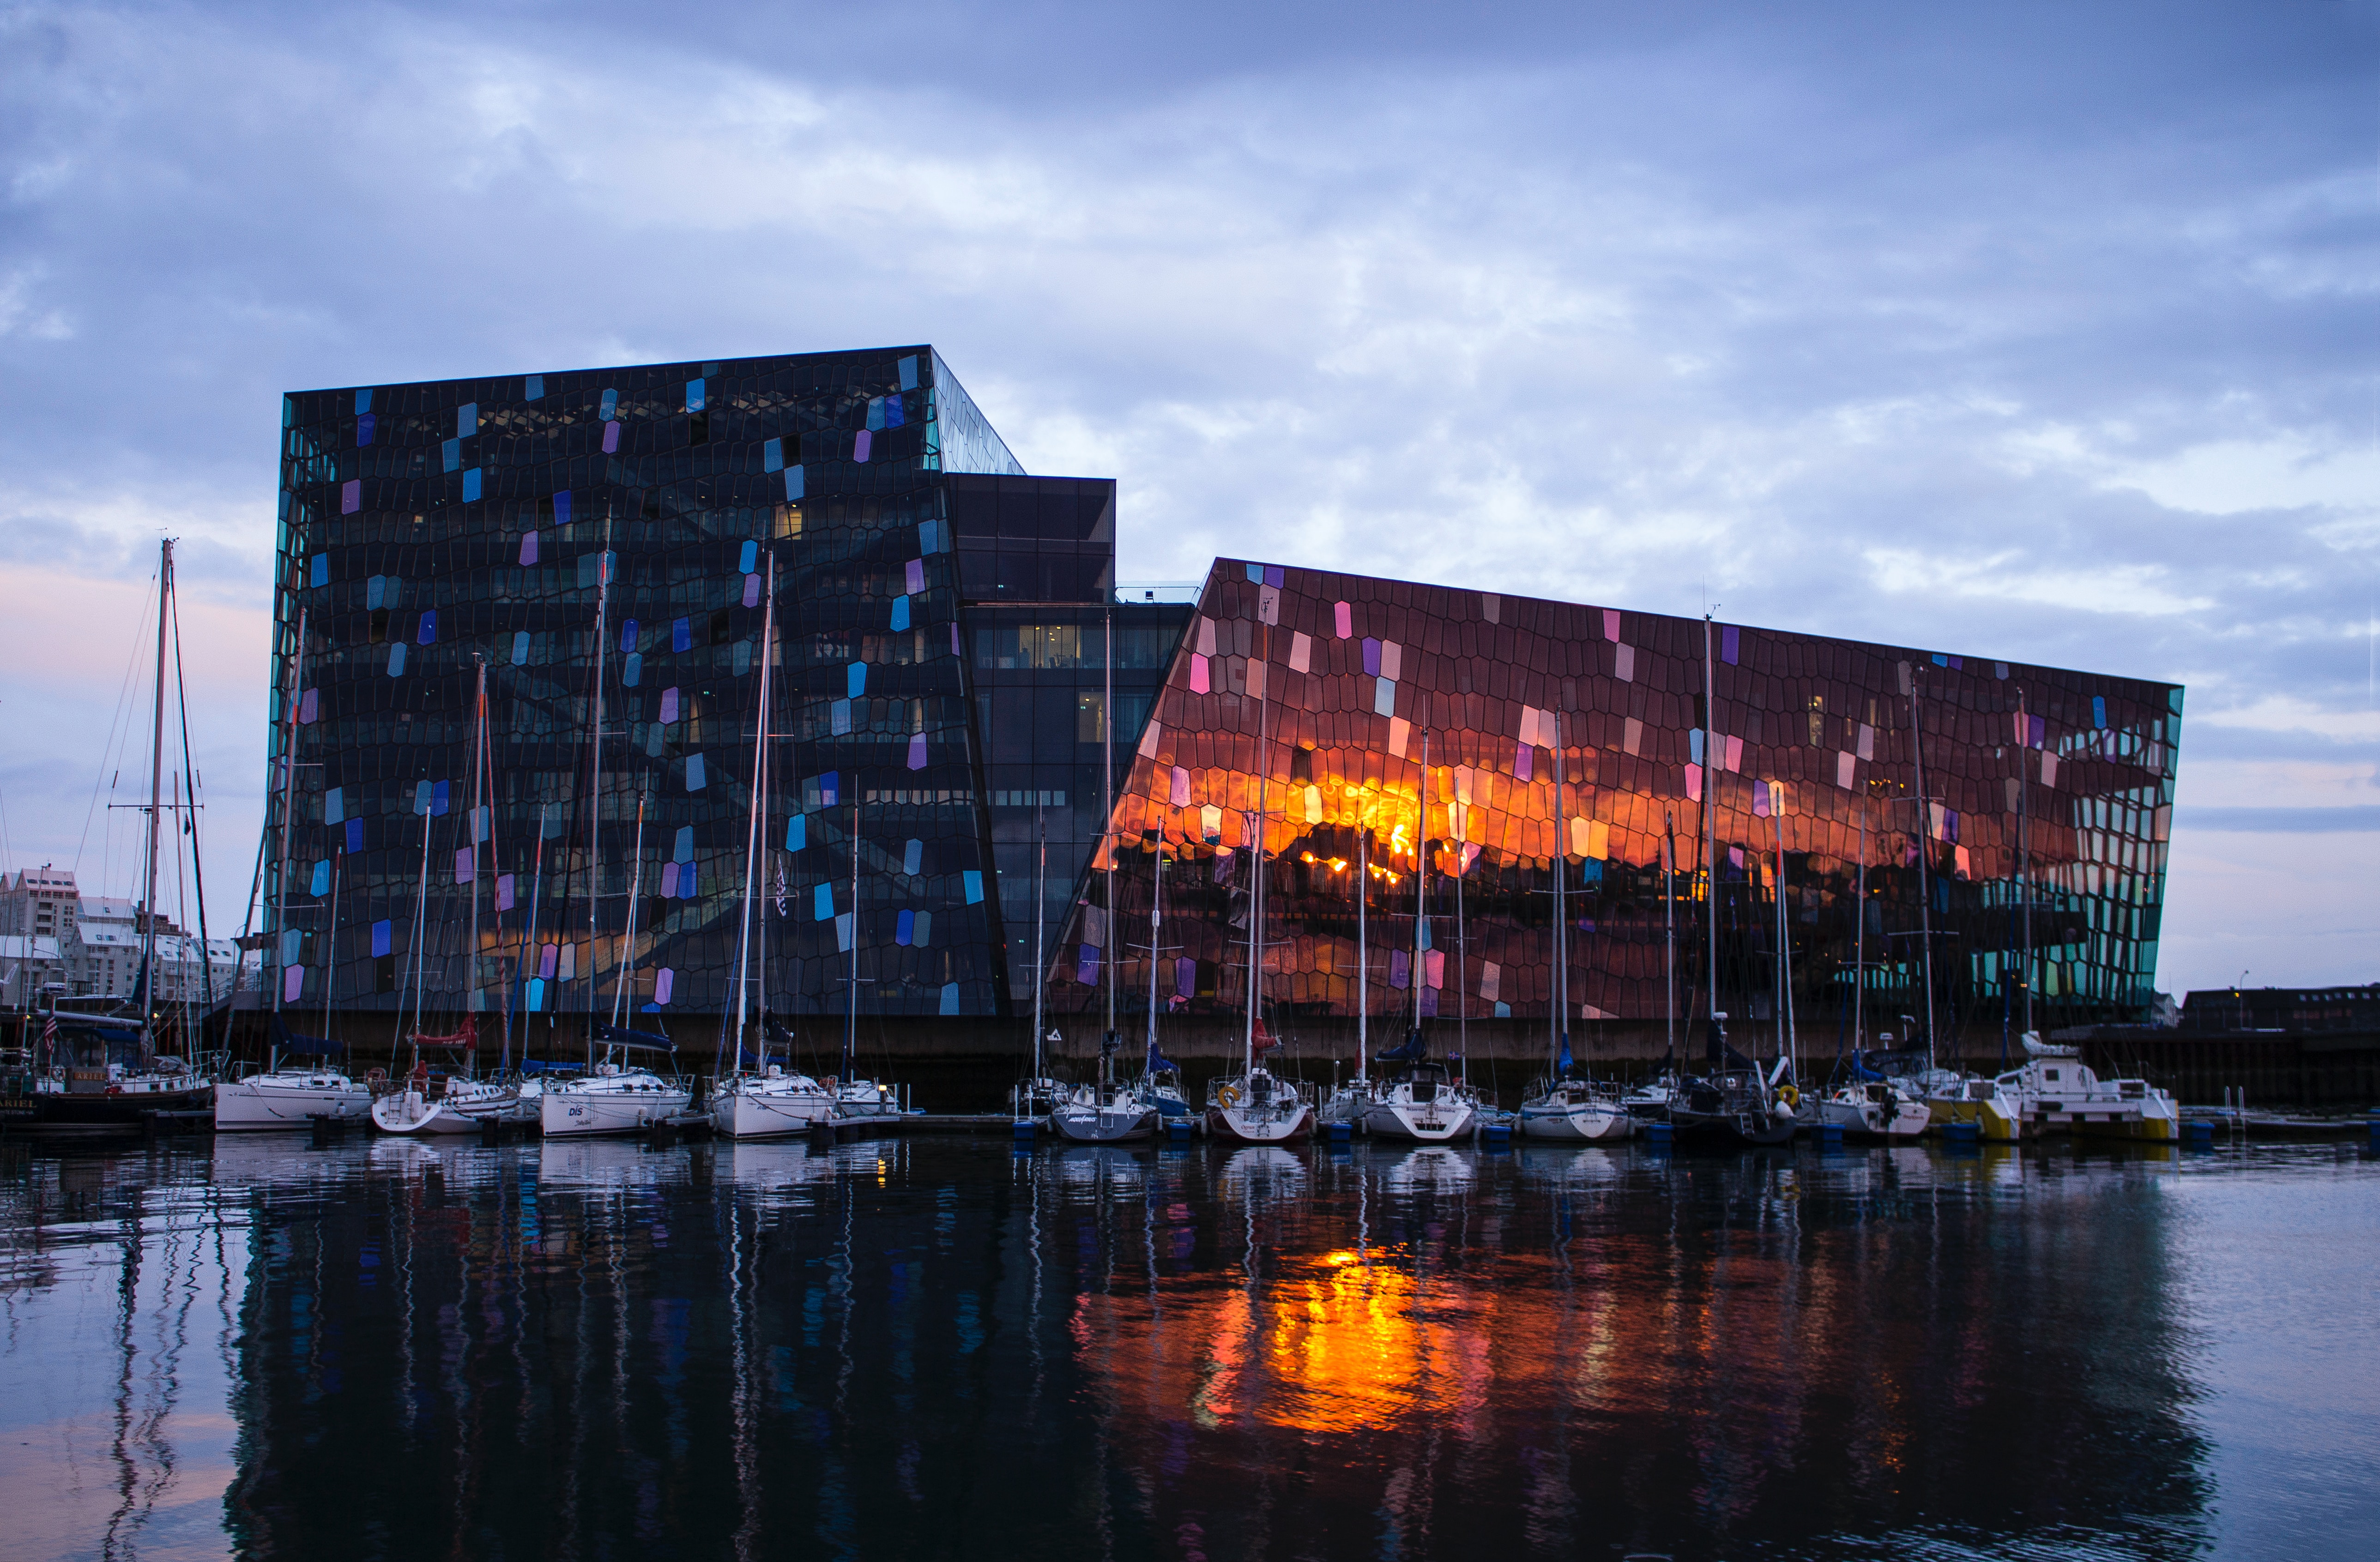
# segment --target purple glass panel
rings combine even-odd
[[[856,463],[867,463],[870,458],[872,441],[872,432],[863,429],[856,433],[854,442],[853,459]]]
[[[907,756],[907,769],[913,771],[924,769],[928,762],[928,739],[924,733],[913,734],[909,742]]]
[[[604,454],[617,454],[621,425],[616,421],[606,423],[601,447]]]
[[[533,566],[539,563],[539,532],[531,528],[523,534],[520,546],[518,563],[523,567]]]
[[[658,1005],[665,1005],[671,1001],[674,991],[674,973],[673,968],[663,966],[656,973],[653,1002]]]
[[[747,609],[759,604],[762,584],[760,575],[756,573],[745,575],[741,604]]]
[[[1366,637],[1362,642],[1363,665],[1366,675],[1377,677],[1380,675],[1381,662],[1381,643],[1378,638]]]

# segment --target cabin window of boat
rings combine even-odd
[[[2045,1080],[2054,1083],[2059,1080],[2059,1072],[2054,1069],[2045,1071]]]

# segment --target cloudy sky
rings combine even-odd
[[[213,920],[237,919],[256,832],[279,394],[292,388],[931,340],[1032,470],[1119,478],[1124,578],[1191,579],[1217,551],[1693,613],[1708,594],[1734,620],[2180,681],[2190,686],[2161,987],[2380,979],[2380,5],[1307,6],[1216,1],[1171,12],[1106,4],[681,6],[483,3],[468,6],[16,5],[0,10],[0,856],[74,865],[90,889],[129,886],[133,817],[105,809],[123,733],[110,739],[161,532],[178,536]]]

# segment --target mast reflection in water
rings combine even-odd
[[[388,1141],[331,1149],[226,1138],[211,1151],[6,1161],[12,1511],[45,1515],[27,1556],[236,1554],[272,1557],[766,1556],[1183,1558],[1526,1555],[2203,1555],[2218,1538],[2189,1279],[2178,1273],[2191,1183],[2176,1160],[1904,1150],[1672,1160],[1633,1149],[1083,1148],[1026,1156],[964,1140],[649,1149],[602,1142],[492,1149]]]

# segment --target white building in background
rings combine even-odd
[[[29,1000],[19,993],[29,980],[35,1001],[44,983],[61,984],[65,996],[138,999],[147,917],[140,903],[130,899],[79,894],[72,871],[47,866],[0,876],[0,1004],[20,1009]],[[204,1003],[210,988],[217,1003],[229,996],[241,956],[234,938],[211,939],[202,951],[200,940],[162,917],[155,927],[157,968],[152,980],[153,999],[158,1004]],[[11,937],[28,945],[24,952],[9,954]]]
[[[48,866],[0,875],[0,934],[56,939],[62,949],[73,941],[77,927],[79,899],[73,872]]]
[[[67,983],[67,965],[55,938],[0,934],[0,1008],[20,1011],[36,1005],[45,987]]]

